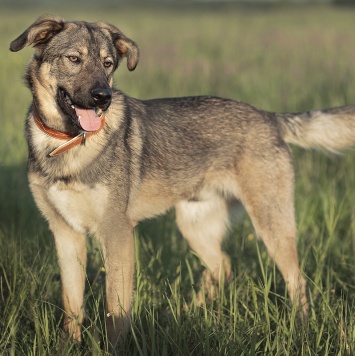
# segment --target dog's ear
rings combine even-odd
[[[11,42],[10,49],[11,51],[16,52],[22,49],[27,46],[31,45],[36,46],[45,43],[52,37],[63,29],[64,25],[64,20],[61,18],[48,15],[43,15],[36,20],[26,31],[13,41]]]
[[[112,25],[101,22],[95,24],[100,28],[108,30],[110,33],[114,44],[119,54],[127,59],[127,67],[131,72],[135,69],[138,63],[139,59],[139,50],[138,46],[135,42],[124,35],[119,29]]]

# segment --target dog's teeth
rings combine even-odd
[[[72,104],[71,100],[67,94],[65,94],[65,100],[70,104]]]
[[[99,108],[95,108],[95,111],[97,116],[101,116],[103,113],[103,111]]]
[[[74,109],[75,109],[74,105],[71,105],[71,108]]]

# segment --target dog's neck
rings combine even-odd
[[[71,149],[72,148],[82,144],[85,145],[86,139],[93,135],[97,133],[102,129],[105,124],[105,116],[106,115],[102,114],[100,127],[98,130],[90,132],[84,131],[80,132],[78,135],[74,135],[51,128],[45,125],[39,114],[37,108],[36,110],[36,105],[33,105],[33,114],[34,120],[38,128],[49,136],[61,140],[65,140],[65,142],[49,153],[49,156],[52,157],[59,155]]]

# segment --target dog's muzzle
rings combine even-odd
[[[63,111],[71,118],[74,124],[82,130],[89,132],[98,130],[101,124],[101,118],[103,114],[110,106],[112,98],[112,90],[109,88],[103,88],[100,87],[92,89],[90,92],[91,98],[91,103],[87,104],[81,104],[70,97],[68,93],[63,88],[59,88],[58,93],[58,102]]]

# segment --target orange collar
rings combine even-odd
[[[71,134],[59,131],[51,128],[45,125],[41,119],[34,105],[33,113],[35,122],[40,130],[50,136],[57,139],[66,140],[65,142],[48,154],[51,157],[56,156],[61,154],[81,144],[85,145],[86,139],[93,135],[97,133],[102,129],[105,124],[105,117],[102,113],[101,119],[101,123],[100,128],[96,131],[89,132],[85,131],[82,132],[76,136],[74,136]]]

